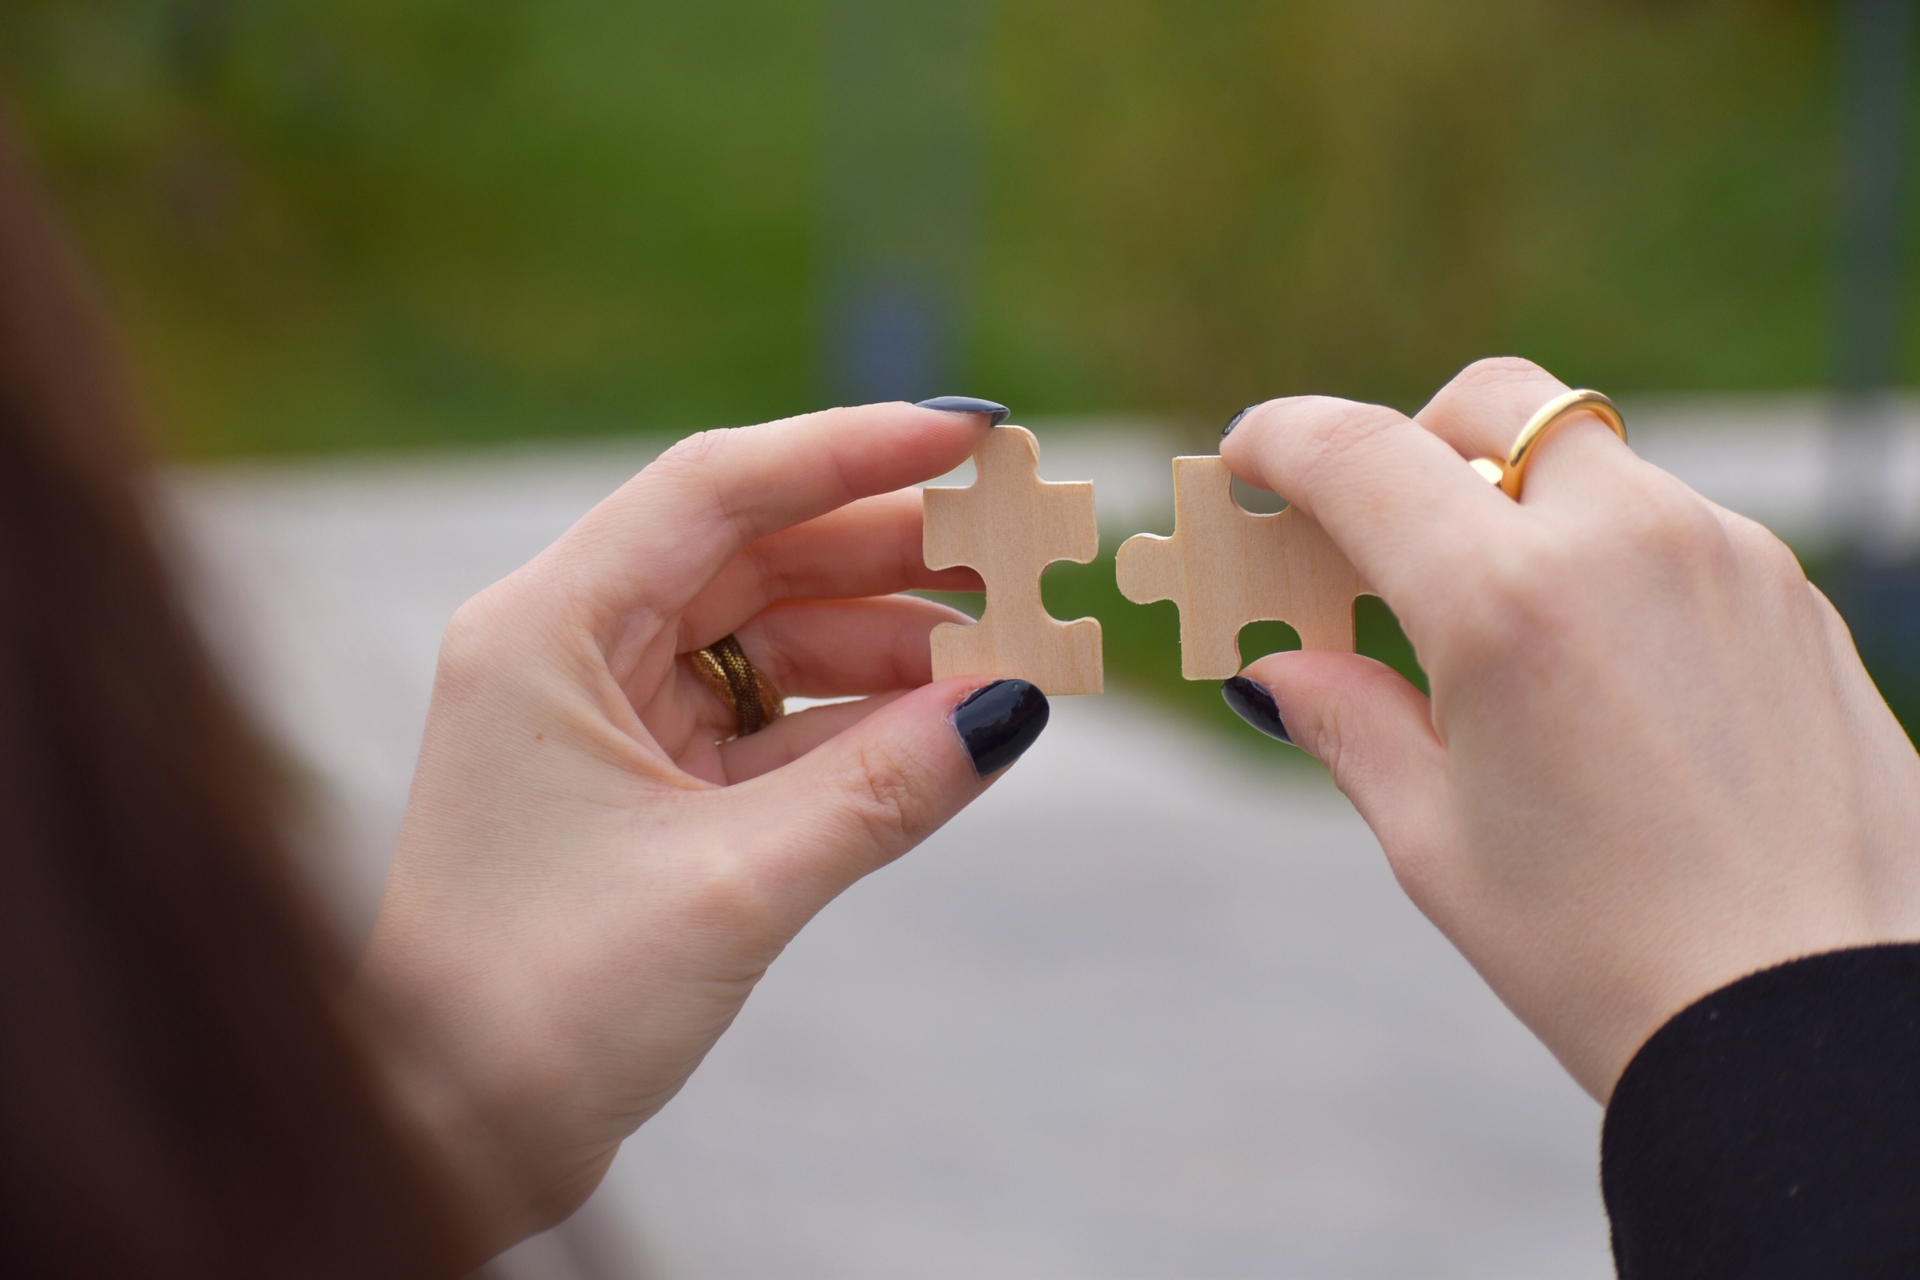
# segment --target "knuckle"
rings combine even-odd
[[[1441,897],[1443,887],[1449,882],[1449,860],[1445,857],[1443,848],[1429,840],[1394,840],[1384,847],[1390,870],[1401,889],[1422,911],[1432,915]]]
[[[1478,406],[1502,399],[1501,392],[1513,387],[1534,387],[1555,381],[1546,371],[1532,361],[1512,356],[1498,356],[1479,359],[1463,367],[1434,397],[1432,408],[1447,413],[1465,413]]]
[[[894,751],[870,745],[861,749],[856,759],[848,807],[849,816],[872,847],[887,855],[904,849],[912,843],[928,824],[928,807],[921,793],[920,769]]]
[[[496,704],[509,688],[524,687],[543,654],[552,655],[552,631],[556,610],[552,591],[521,572],[492,585],[458,606],[443,632],[436,663],[434,694],[436,703],[444,699],[481,705]]]
[[[1527,679],[1552,663],[1568,641],[1586,626],[1593,603],[1593,568],[1586,559],[1586,549],[1571,537],[1542,536],[1528,539],[1524,544],[1490,548],[1465,579],[1454,608],[1433,632],[1433,670],[1449,673],[1448,683],[1490,681],[1489,687]]]
[[[1791,548],[1769,529],[1752,519],[1729,512],[1724,518],[1728,538],[1738,554],[1751,561],[1770,578],[1779,583],[1797,588],[1807,581],[1805,569]]]
[[[1551,388],[1559,387],[1558,380],[1532,361],[1510,355],[1479,359],[1459,370],[1420,413],[1420,420],[1463,452],[1505,454],[1521,424],[1513,418],[1518,412],[1528,412],[1547,399]]]
[[[1371,447],[1384,430],[1400,420],[1399,415],[1384,407],[1315,397],[1309,404],[1314,411],[1311,418],[1312,428],[1302,434],[1297,475],[1304,486],[1311,489],[1314,476],[1330,465],[1336,466]]]
[[[1855,645],[1850,626],[1838,609],[1819,587],[1804,579],[1800,590],[1802,600],[1811,600],[1814,615],[1832,650],[1844,653],[1854,651]]]
[[[1448,639],[1464,657],[1547,650],[1553,641],[1591,623],[1610,597],[1653,589],[1695,592],[1724,586],[1747,558],[1708,505],[1677,485],[1648,488],[1608,514],[1604,521],[1541,527],[1530,538],[1487,549],[1467,575],[1464,606],[1457,612]],[[1758,552],[1770,578],[1801,575],[1790,551],[1781,544]]]
[[[1505,650],[1534,641],[1552,628],[1557,610],[1554,603],[1559,587],[1577,576],[1577,553],[1567,541],[1542,538],[1523,548],[1509,547],[1485,556],[1470,592],[1472,607],[1464,610],[1462,632],[1468,648],[1480,652]]]
[[[1313,754],[1328,771],[1336,785],[1349,794],[1353,794],[1352,788],[1364,780],[1356,778],[1356,758],[1350,746],[1353,739],[1347,728],[1351,713],[1344,702],[1337,702],[1325,708],[1313,731]]]
[[[1405,419],[1390,408],[1323,396],[1302,396],[1267,402],[1259,407],[1222,443],[1221,452],[1260,483],[1288,497],[1311,491],[1322,474],[1349,465],[1352,458],[1370,448],[1380,433]]]
[[[1477,389],[1513,383],[1532,383],[1551,377],[1540,365],[1521,357],[1509,356],[1495,356],[1478,359],[1465,366],[1448,385],[1450,389]]]
[[[1726,545],[1725,530],[1705,505],[1687,493],[1677,492],[1667,486],[1659,486],[1646,494],[1644,500],[1627,506],[1618,512],[1612,527],[1627,549],[1666,555],[1703,552]]]
[[[790,872],[756,842],[721,838],[688,847],[668,883],[662,885],[662,908],[684,933],[737,940],[754,940],[791,933],[795,901]],[[758,976],[758,964],[737,976],[750,982]],[[744,954],[755,955],[754,946],[746,946]]]
[[[669,491],[677,491],[706,503],[735,529],[742,542],[751,542],[756,535],[741,508],[741,495],[736,493],[727,481],[728,461],[738,447],[744,428],[715,428],[694,433],[676,442],[658,457],[642,474],[654,483],[664,483]]]
[[[493,656],[501,626],[500,588],[497,584],[464,601],[454,612],[443,634],[438,659],[440,680],[467,684],[494,666]]]
[[[1705,503],[1677,486],[1660,486],[1646,493],[1642,501],[1618,512],[1605,531],[1591,541],[1587,554],[1594,558],[1593,568],[1597,570],[1607,561],[1617,565],[1638,565],[1661,578],[1699,588],[1725,585],[1746,558],[1737,547],[1734,536]]]
[[[717,453],[727,447],[731,429],[720,428],[700,431],[679,440],[669,447],[655,460],[650,469],[671,472],[699,473],[711,465]]]
[[[1813,587],[1803,566],[1790,547],[1780,540],[1769,535],[1756,554],[1760,569],[1775,588],[1790,593],[1796,598]]]
[[[782,896],[773,886],[759,860],[738,849],[717,846],[704,852],[685,881],[685,897],[680,907],[684,919],[698,928],[705,928],[727,937],[757,936],[775,928]]]

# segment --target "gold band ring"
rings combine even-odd
[[[737,737],[743,737],[758,732],[785,713],[784,698],[773,684],[747,658],[734,635],[730,634],[712,644],[687,654],[695,671],[711,691],[735,714],[738,724]]]
[[[1476,458],[1470,464],[1475,471],[1511,498],[1519,500],[1526,470],[1539,446],[1553,428],[1574,413],[1586,412],[1602,419],[1624,444],[1627,438],[1624,420],[1617,407],[1608,397],[1595,390],[1581,389],[1566,392],[1550,400],[1537,411],[1522,429],[1504,461],[1491,457]]]

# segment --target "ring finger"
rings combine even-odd
[[[970,622],[964,614],[935,602],[908,596],[886,596],[858,600],[789,602],[772,606],[741,626],[735,634],[750,661],[786,696],[845,697],[918,687],[931,680],[929,633],[942,622]]]
[[[931,679],[929,632],[942,622],[968,622],[960,612],[917,597],[891,596],[849,601],[813,601],[772,606],[741,627],[734,635],[749,662],[786,697],[864,697],[860,702],[813,708],[779,720],[752,736],[721,742],[738,727],[737,714],[681,662],[683,680],[671,686],[668,702],[654,709],[679,728],[663,735],[664,723],[649,724],[683,769],[712,782],[736,782],[784,763],[861,718],[893,694],[923,685]]]
[[[1568,390],[1564,383],[1528,360],[1507,357],[1479,360],[1459,372],[1415,417],[1415,421],[1454,447],[1466,459],[1505,458],[1523,427],[1544,404]],[[1606,456],[1620,457],[1617,439],[1599,418],[1591,414],[1578,414],[1556,430],[1550,447],[1545,443],[1527,469],[1527,494],[1559,488],[1565,479],[1606,466]]]

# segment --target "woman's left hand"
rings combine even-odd
[[[911,588],[980,589],[972,570],[928,572],[923,561],[920,494],[907,486],[950,470],[979,444],[987,417],[893,404],[832,411],[684,440],[599,506],[535,561],[463,605],[448,630],[401,842],[365,969],[369,979],[417,1029],[418,1061],[442,1073],[413,1095],[442,1105],[436,1128],[473,1166],[502,1244],[561,1218],[593,1190],[624,1138],[672,1097],[733,1018],[760,976],[804,923],[852,882],[911,848],[979,794],[1045,724],[1046,701],[1030,685],[973,678],[929,684],[929,630],[961,615],[926,600],[889,594]],[[737,739],[733,713],[695,674],[686,655],[730,634],[777,687],[793,695],[870,697],[801,711]],[[956,714],[957,705],[988,684],[993,690]]]

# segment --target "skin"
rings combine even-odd
[[[492,1244],[500,1247],[566,1216],[596,1187],[623,1139],[675,1095],[799,927],[849,885],[913,847],[986,789],[947,717],[984,678],[930,683],[928,631],[962,615],[927,601],[890,594],[912,588],[981,589],[972,570],[929,572],[922,561],[920,492],[907,486],[946,472],[974,451],[988,420],[895,404],[836,410],[687,439],[639,474],[531,563],[465,604],[445,634],[419,763],[393,869],[364,968],[367,985],[405,1033],[394,1066],[403,1091],[471,1185]],[[681,656],[729,633],[785,694],[864,699],[801,711],[734,742],[735,719]]]
[[[595,1187],[622,1141],[678,1091],[788,940],[836,894],[922,840],[984,789],[947,717],[981,679],[929,683],[927,632],[950,612],[890,593],[911,587],[979,588],[971,572],[924,569],[916,481],[943,473],[973,451],[986,419],[883,404],[694,437],[642,472],[540,557],[464,606],[448,631],[400,849],[366,965],[367,984],[406,1029],[395,1077],[472,1186],[497,1246],[565,1217]],[[1375,831],[1404,889],[1586,1089],[1604,1102],[1632,1054],[1671,1015],[1731,980],[1802,954],[1920,936],[1920,761],[1863,670],[1842,622],[1778,539],[1639,460],[1595,418],[1569,419],[1538,452],[1518,504],[1475,475],[1465,459],[1504,452],[1523,422],[1563,384],[1522,360],[1472,365],[1413,419],[1381,407],[1320,398],[1276,400],[1247,413],[1222,450],[1237,475],[1286,496],[1318,519],[1400,618],[1431,680],[1431,701],[1385,666],[1355,654],[1295,652],[1264,657],[1245,673],[1271,689],[1294,740],[1323,762]],[[867,698],[796,714],[745,740],[681,656],[730,632],[786,693]]]
[[[1244,674],[1270,688],[1294,741],[1323,762],[1375,831],[1403,889],[1594,1097],[1605,1102],[1633,1054],[1671,1015],[1736,978],[1805,954],[1920,935],[1920,759],[1865,673],[1843,622],[1779,539],[1638,459],[1592,414],[1567,421],[1539,448],[1517,504],[1469,470],[1466,458],[1503,454],[1529,416],[1565,386],[1535,365],[1510,358],[1471,365],[1412,420],[1387,408],[1322,398],[1274,400],[1249,413],[1222,447],[1233,472],[1299,503],[1320,522],[1399,617],[1430,679],[1431,700],[1386,667],[1356,654],[1291,652],[1262,658]]]

